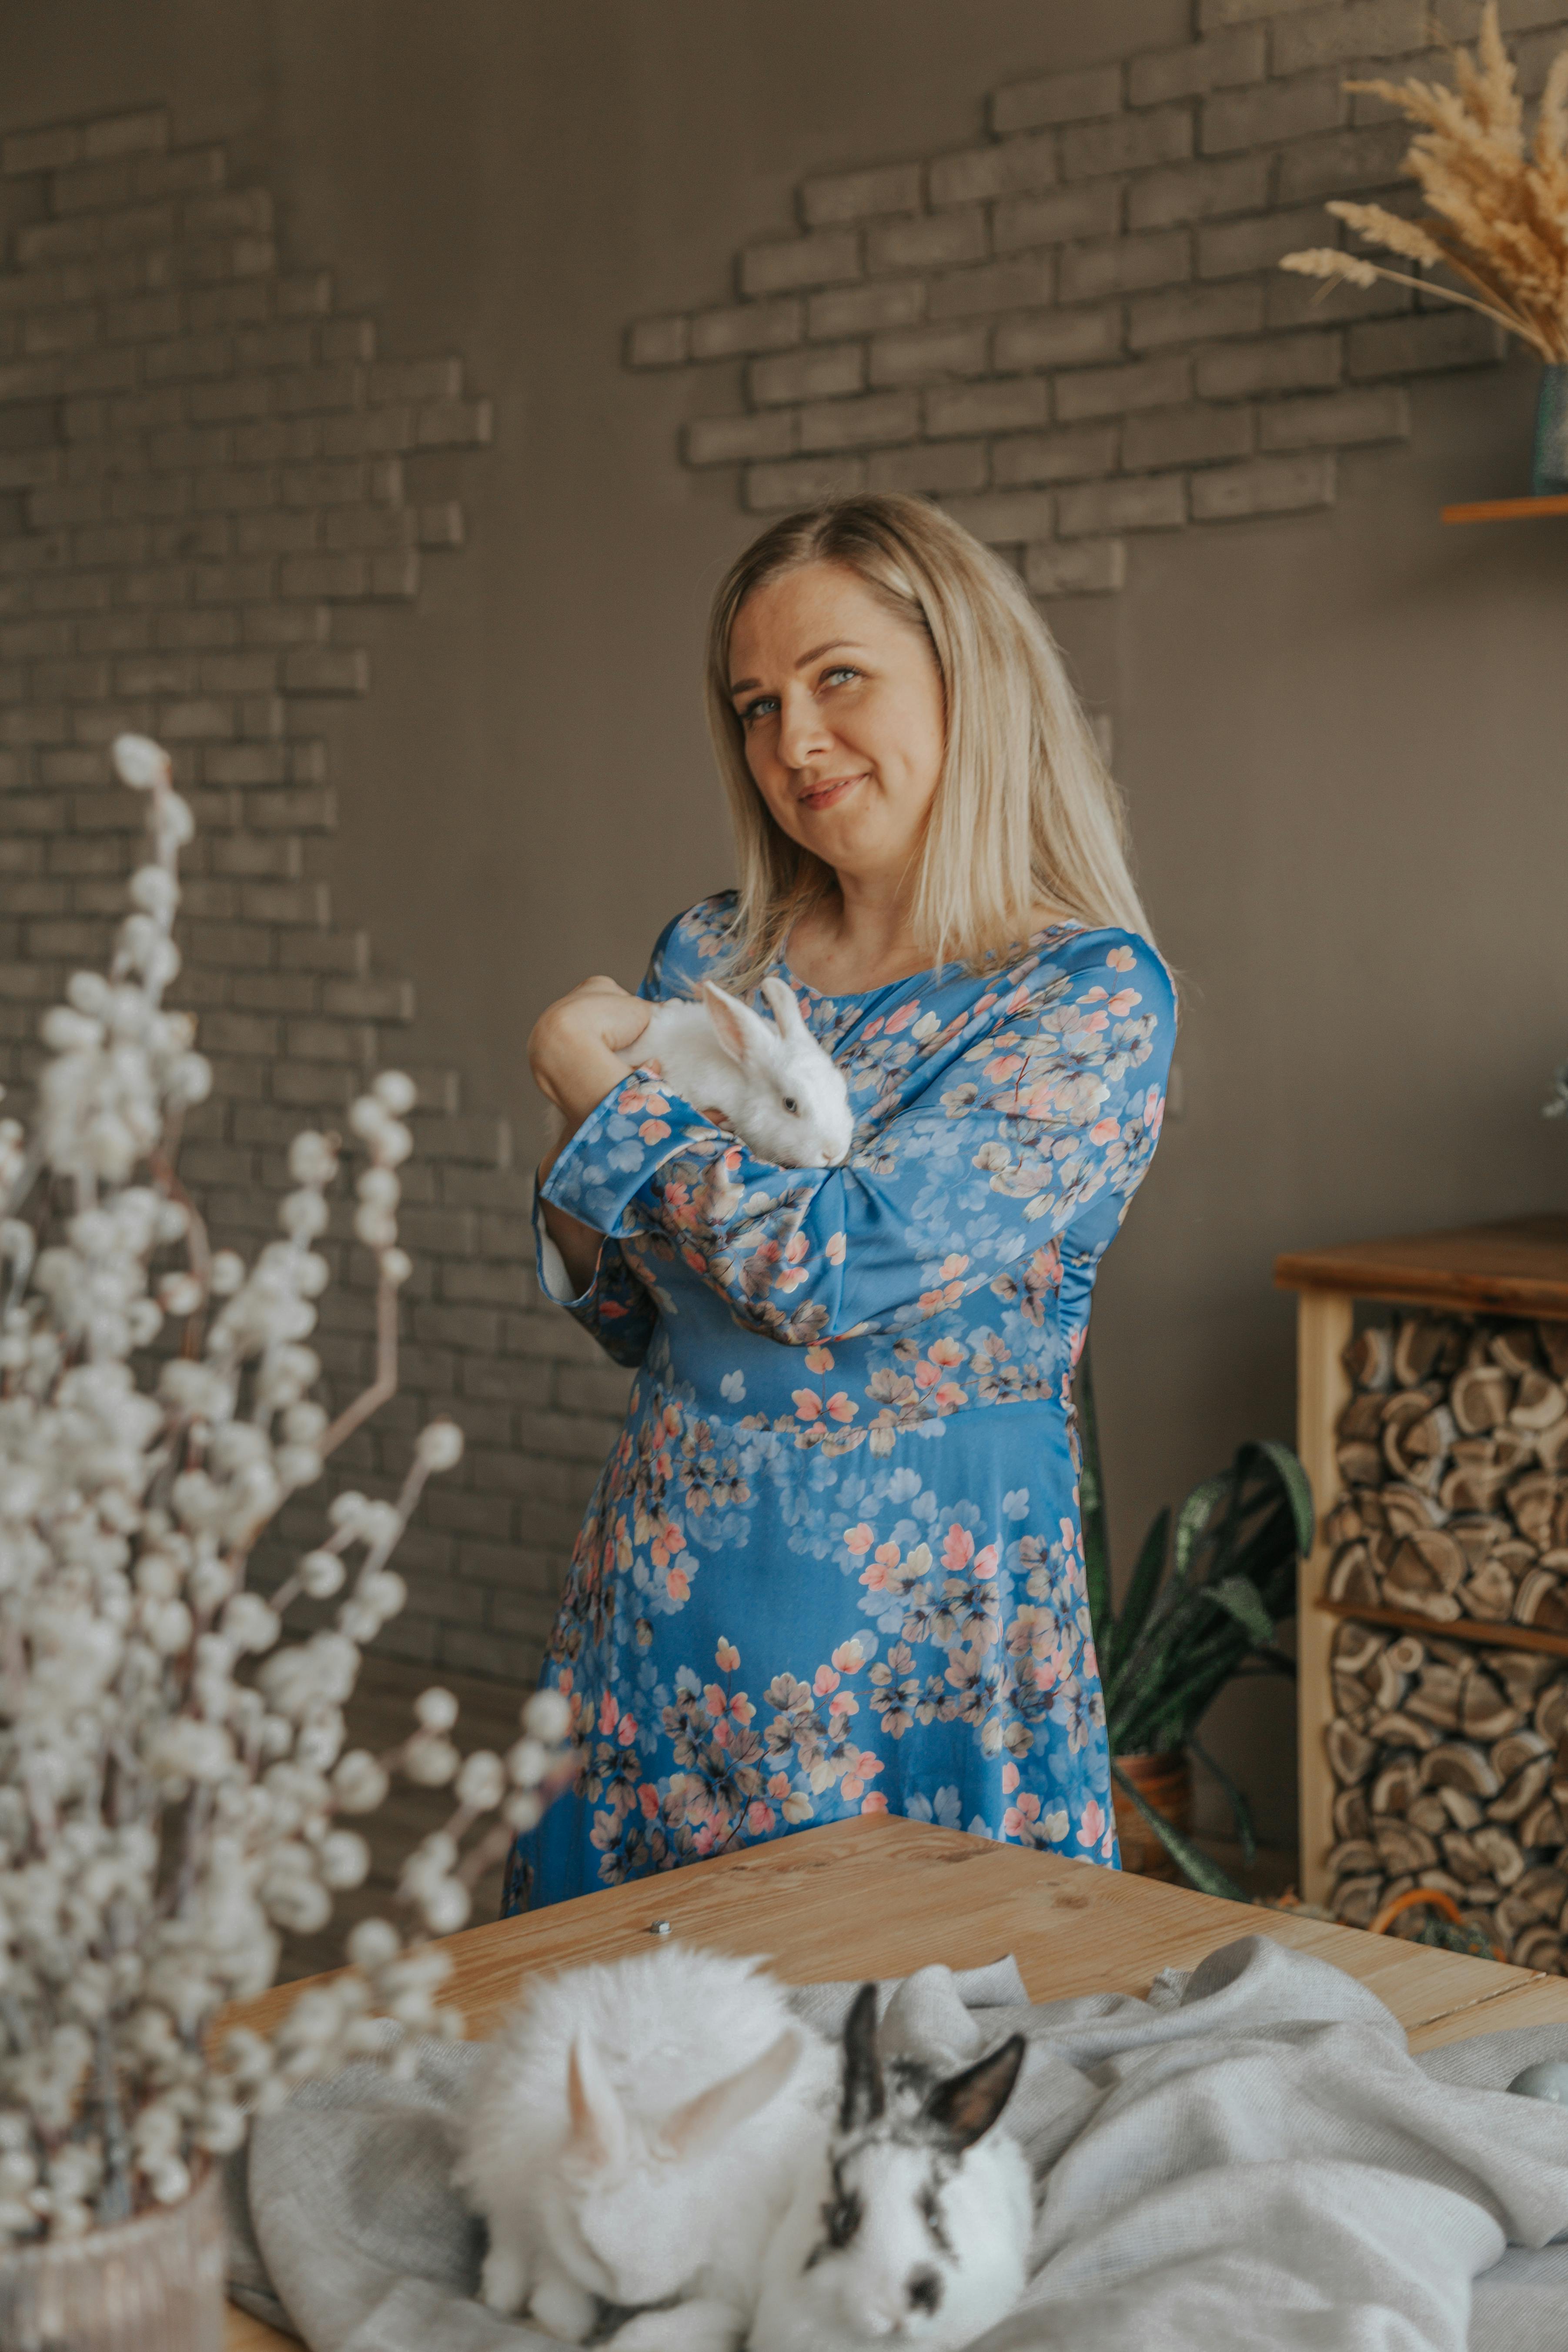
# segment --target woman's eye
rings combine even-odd
[[[742,726],[747,726],[757,717],[769,714],[776,706],[776,698],[760,696],[756,700],[742,709],[739,714]]]
[[[795,1098],[786,1097],[782,1098],[782,1107],[788,1112],[795,1114],[798,1112],[798,1104]]]
[[[861,674],[851,666],[835,666],[835,667],[824,675],[824,683],[828,683],[846,678],[851,679],[858,678]]]

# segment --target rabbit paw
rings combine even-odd
[[[560,2273],[546,2278],[534,2289],[529,2305],[529,2315],[545,2330],[566,2343],[582,2344],[591,2333],[599,2315],[594,2295]]]
[[[529,2272],[526,2261],[514,2249],[492,2245],[486,2256],[481,2272],[480,2298],[487,2307],[502,2315],[511,2315],[521,2311],[528,2295]]]
[[[744,2317],[731,2305],[712,2300],[696,2300],[668,2308],[642,2312],[623,2325],[609,2340],[605,2352],[737,2352],[743,2340],[746,2327]]]

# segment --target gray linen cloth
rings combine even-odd
[[[1113,1992],[1031,2006],[1013,1959],[958,1974],[935,1967],[883,1990],[882,2042],[958,2064],[1015,2031],[1031,2045],[1005,2123],[1031,2157],[1038,2202],[1027,2293],[975,2352],[1255,2352],[1259,2344],[1314,2352],[1568,2352],[1568,2110],[1504,2092],[1524,2065],[1568,2055],[1568,2025],[1500,2031],[1412,2059],[1392,2012],[1352,1976],[1264,1937],[1246,1936],[1210,1956],[1189,1977],[1168,1972],[1143,2000]],[[450,2184],[452,2113],[481,2058],[482,2045],[426,2043],[406,2084],[364,2063],[298,2094],[286,2111],[261,2121],[230,2170],[231,2291],[246,2307],[302,2338],[313,2352],[546,2352],[554,2340],[475,2302],[483,2234]],[[826,2034],[837,2033],[856,1988],[817,1985],[794,1995],[800,2012]]]

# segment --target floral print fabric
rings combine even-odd
[[[543,1675],[571,1699],[589,1761],[578,1789],[515,1847],[506,1904],[533,1906],[853,1812],[887,1810],[1101,1863],[1116,1861],[1104,1717],[1085,1593],[1070,1397],[1096,1269],[1154,1151],[1174,1030],[1172,984],[1151,946],[1126,931],[1064,926],[1037,935],[1005,970],[974,976],[955,964],[858,995],[827,998],[790,979],[812,1029],[844,1071],[858,1121],[843,1168],[790,1171],[763,1161],[649,1073],[638,1070],[606,1096],[555,1161],[542,1195],[607,1236],[593,1286],[570,1309],[618,1362],[637,1368],[625,1429],[590,1500]],[[721,897],[679,918],[661,938],[641,993],[683,995],[719,968],[731,901]]]

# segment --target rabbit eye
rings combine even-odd
[[[798,1104],[796,1099],[788,1096],[782,1097],[782,1107],[788,1112],[795,1114],[798,1113]]]
[[[862,2206],[858,2195],[852,2191],[840,2197],[826,2209],[824,2218],[829,2241],[834,2248],[840,2249],[847,2245],[857,2233],[862,2218]]]

